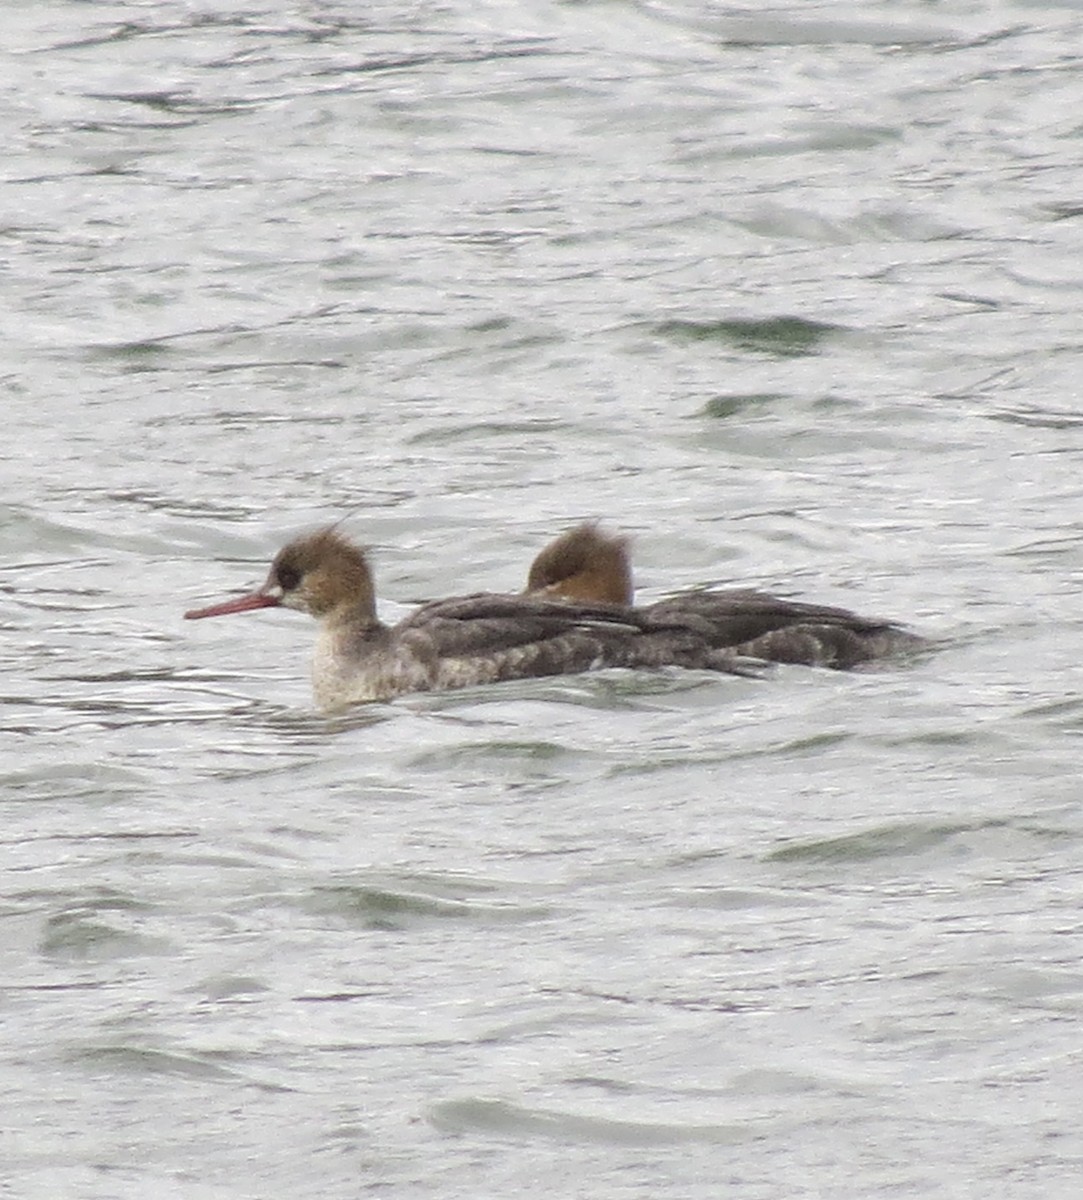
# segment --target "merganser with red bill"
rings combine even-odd
[[[619,606],[524,595],[479,594],[429,602],[392,627],[377,617],[373,576],[365,552],[331,527],[293,540],[276,555],[264,586],[250,594],[184,613],[191,620],[281,606],[308,613],[320,621],[312,669],[316,703],[327,711],[415,692],[444,690],[506,680],[577,673],[600,668],[680,666],[744,675],[758,674],[758,664],[713,646],[681,617],[661,621],[644,612]]]
[[[927,641],[891,622],[863,617],[845,609],[795,601],[752,590],[702,590],[688,591],[634,610],[658,622],[676,622],[698,632],[709,645],[767,661],[846,669],[868,662],[919,649]],[[530,567],[526,594],[571,602],[605,603],[629,607],[635,602],[627,538],[601,529],[596,522],[586,522],[561,535],[540,552]]]

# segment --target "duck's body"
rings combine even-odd
[[[364,552],[332,529],[295,539],[277,554],[264,587],[244,597],[184,614],[192,619],[282,605],[312,614],[320,623],[313,663],[313,686],[317,704],[328,710],[409,693],[451,689],[504,680],[575,673],[605,667],[655,667],[673,664],[748,675],[751,666],[729,651],[711,644],[679,616],[669,618],[612,605],[530,596],[479,594],[427,603],[392,627],[377,618],[372,574]]]
[[[846,669],[866,662],[917,649],[925,641],[892,622],[862,617],[846,609],[794,601],[753,590],[703,590],[688,591],[633,610],[660,624],[677,623],[703,638],[711,647],[769,661]],[[626,538],[600,530],[595,523],[584,523],[561,536],[539,553],[528,574],[528,593],[576,603],[585,599],[629,607],[635,604]]]

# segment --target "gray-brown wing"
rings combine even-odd
[[[802,602],[758,592],[742,591],[693,591],[671,597],[647,607],[647,611],[657,620],[678,620],[696,618],[708,622],[716,635],[734,644],[771,631],[796,624],[814,624],[840,626],[862,634],[897,627],[894,622],[865,617],[843,608]]]
[[[844,668],[920,647],[924,640],[888,621],[865,617],[842,608],[790,600],[750,590],[696,591],[673,596],[645,609],[656,621],[686,622],[714,646],[771,661]]]
[[[671,622],[657,619],[645,611],[611,605],[582,605],[523,596],[480,594],[427,603],[397,627],[414,654],[440,672],[480,673],[493,680],[578,672],[600,666],[697,666],[740,674],[756,673],[754,666],[731,655],[720,655],[697,629],[682,620]]]

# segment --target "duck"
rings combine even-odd
[[[844,670],[921,648],[927,641],[892,621],[864,617],[844,608],[791,600],[750,589],[703,589],[682,592],[634,610],[662,624],[672,622],[698,632],[711,647],[729,649],[743,658]],[[573,603],[599,603],[630,609],[635,605],[628,537],[605,530],[595,521],[586,521],[565,532],[542,549],[529,567],[525,594]]]
[[[574,674],[609,667],[687,667],[744,676],[761,674],[761,665],[707,640],[702,621],[688,622],[679,612],[671,617],[616,604],[565,595],[479,593],[426,602],[398,623],[387,625],[377,616],[374,577],[368,553],[333,526],[294,538],[276,554],[264,584],[253,592],[185,612],[189,621],[281,606],[311,615],[319,622],[312,667],[315,704],[328,713],[361,703],[390,700],[403,694],[446,690],[515,679]]]

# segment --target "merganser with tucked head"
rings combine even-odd
[[[708,644],[701,631],[678,615],[671,619],[619,606],[536,596],[479,594],[426,603],[393,627],[382,623],[377,616],[372,572],[364,552],[332,527],[297,538],[277,553],[264,586],[247,595],[184,614],[190,620],[283,605],[313,615],[320,623],[313,663],[313,683],[316,703],[328,711],[367,701],[384,700],[406,693],[449,689],[513,679],[576,673],[599,668],[679,666],[755,675],[755,667],[730,651]]]
[[[630,606],[634,604],[634,587],[629,557],[627,537],[602,531],[596,522],[585,522],[562,535],[542,549],[532,563],[528,575],[526,593],[560,599]]]
[[[715,648],[728,648],[739,654],[769,661],[847,669],[868,661],[919,649],[926,641],[891,622],[865,618],[845,609],[793,601],[752,590],[703,590],[682,593],[634,610],[659,622],[676,621],[699,633]],[[528,576],[527,594],[565,600],[633,606],[634,596],[627,538],[601,530],[595,522],[587,522],[570,530],[544,548],[534,560]]]

